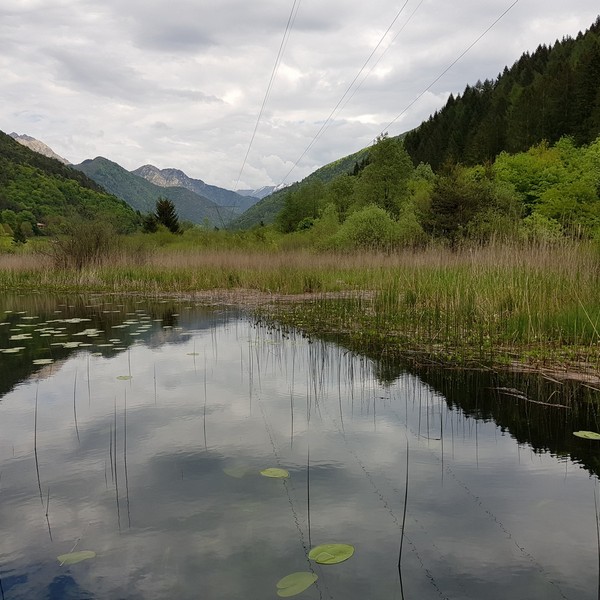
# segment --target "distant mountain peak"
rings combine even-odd
[[[68,165],[72,164],[68,160],[55,153],[51,148],[44,143],[26,134],[18,134],[12,131],[9,135],[19,143],[44,156],[58,160],[64,164]]]
[[[220,206],[228,208],[239,214],[257,202],[257,197],[247,197],[248,195],[238,193],[206,183],[200,179],[195,179],[190,177],[185,173],[179,169],[171,168],[160,169],[150,164],[146,164],[133,171],[133,174],[143,178],[157,186],[168,188],[171,187],[182,187],[208,198]]]

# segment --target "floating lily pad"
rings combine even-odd
[[[354,546],[347,544],[325,544],[314,547],[309,553],[308,557],[320,564],[335,564],[340,563],[350,558],[354,553]]]
[[[590,431],[577,431],[572,433],[574,435],[581,438],[593,440],[600,440],[600,433],[598,433]]]
[[[121,375],[116,377],[118,378],[116,379],[121,380],[131,380],[132,378],[132,376],[130,375]]]
[[[43,358],[41,359],[37,359],[33,360],[33,364],[36,365],[46,365],[51,364],[55,361],[53,359],[49,358]]]
[[[223,469],[223,472],[227,475],[234,478],[240,479],[244,477],[248,472],[249,468],[245,466],[235,466],[233,467],[228,467]]]
[[[281,597],[289,597],[294,596],[302,592],[312,585],[318,578],[317,575],[311,572],[295,572],[283,578],[277,582],[277,594]]]
[[[289,478],[289,473],[287,470],[279,468],[268,468],[260,471],[261,475],[272,478]]]
[[[72,565],[80,562],[86,560],[96,557],[96,553],[92,551],[79,551],[77,552],[73,552],[61,555],[57,557],[61,565]]]

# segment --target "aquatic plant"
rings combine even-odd
[[[319,577],[313,572],[294,572],[278,581],[276,585],[278,597],[290,597],[301,593],[313,584]]]

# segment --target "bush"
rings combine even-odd
[[[373,205],[369,205],[364,208],[349,215],[336,234],[331,239],[333,247],[344,250],[360,249],[365,250],[391,250],[399,241],[399,234],[398,225],[383,208]]]
[[[113,227],[106,222],[90,221],[80,221],[68,225],[66,233],[53,241],[50,252],[55,268],[66,269],[75,269],[79,270],[89,266],[99,266],[116,254],[119,244],[119,239]]]

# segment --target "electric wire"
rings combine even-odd
[[[284,52],[300,6],[301,0],[294,0],[286,26],[270,78],[262,103],[246,153],[241,166],[233,192],[237,191],[242,174],[247,162],[248,157],[252,146],[269,96]]]
[[[416,97],[380,132],[382,134],[388,131],[391,126],[401,117],[454,66],[503,18],[519,3],[519,0],[514,0],[514,2],[507,8],[454,60]],[[365,64],[359,73],[340,100],[328,118],[321,127],[302,154],[295,162],[292,167],[281,181],[280,186],[285,181],[298,165],[300,161],[312,147],[316,141],[322,134],[328,125],[331,118],[362,72],[381,43],[399,16],[406,5],[405,3]],[[367,74],[353,93],[344,104],[340,110],[343,109],[363,83],[404,28],[421,5],[422,1],[413,12],[403,27],[396,35],[390,44],[371,68]]]
[[[383,129],[382,133],[387,131],[393,125],[428,91],[454,66],[492,29],[520,0],[515,0],[501,15],[494,20],[492,24],[487,27],[484,32],[477,37],[460,55],[451,63],[415,98]]]
[[[392,21],[352,81],[329,115],[306,148],[288,172],[281,181],[280,186],[298,165],[302,159],[312,147],[317,140],[322,134],[335,114],[337,110],[365,69],[402,13],[410,0],[406,0]]]

